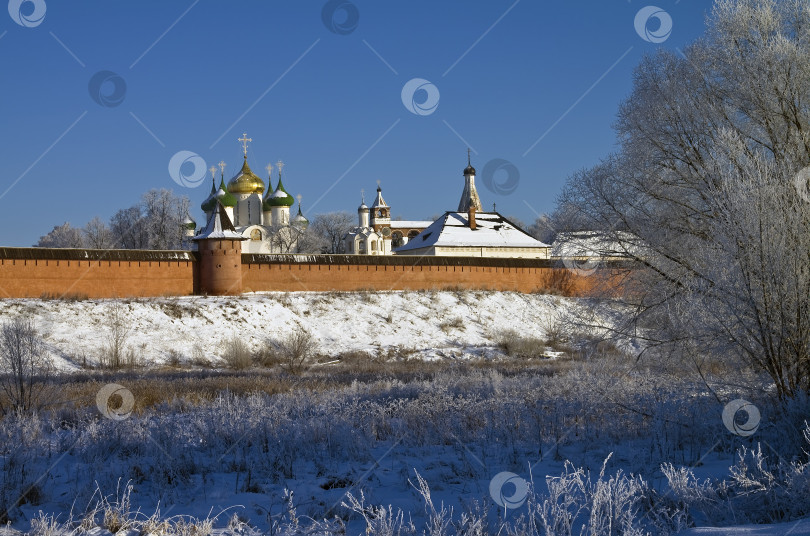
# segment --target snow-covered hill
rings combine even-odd
[[[379,293],[272,293],[250,294],[238,297],[177,297],[171,298],[73,301],[29,299],[2,300],[0,308],[0,322],[21,315],[32,320],[61,368],[67,370],[97,364],[109,342],[116,306],[130,330],[125,343],[143,364],[160,364],[179,357],[181,361],[209,361],[214,366],[221,364],[224,342],[237,334],[255,351],[272,341],[282,340],[299,326],[313,334],[324,357],[359,351],[385,356],[396,349],[402,355],[427,359],[498,356],[502,353],[497,344],[507,332],[516,331],[523,337],[546,340],[561,328],[565,315],[589,305],[584,301],[553,296],[510,292],[454,291],[418,292],[403,291]]]

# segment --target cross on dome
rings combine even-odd
[[[282,172],[283,168],[285,165],[283,161],[279,160],[276,165],[277,165],[279,172],[279,177],[281,177]]]
[[[247,138],[247,134],[243,132],[243,137],[238,139],[238,141],[242,142],[243,145],[244,155],[246,159],[247,153],[248,142],[252,142],[252,138]]]
[[[220,161],[219,166],[222,174],[224,175],[224,170],[226,166],[226,164],[223,159],[223,161]]]
[[[265,170],[266,169],[268,173],[268,176],[272,177],[272,171],[273,167],[272,163],[270,163],[266,166]]]
[[[212,179],[215,178],[216,166],[212,165],[209,169],[210,174],[211,172]]]

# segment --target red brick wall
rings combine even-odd
[[[302,262],[242,263],[242,283],[244,292],[259,291],[404,290],[458,288],[499,290],[510,290],[522,292],[552,291],[577,296],[589,296],[605,293],[609,281],[618,277],[618,271],[606,268],[588,276],[579,276],[562,267],[554,267],[546,261],[546,266],[510,266],[508,260],[501,266],[398,264],[353,264]]]
[[[521,259],[505,259],[332,256],[285,256],[235,255],[241,261],[242,291],[326,291],[432,289],[456,288],[551,292],[582,296],[616,294],[621,287],[620,279],[625,269],[601,266],[593,275],[580,276],[549,261]],[[69,250],[30,248],[0,248],[0,298],[82,296],[93,298],[188,295],[206,290],[200,286],[200,264],[197,254],[188,252]]]
[[[141,297],[171,295],[188,295],[193,293],[195,264],[192,256],[183,252],[130,252],[94,252],[90,250],[66,250],[61,252],[52,250],[22,249],[10,251],[6,249],[0,249],[0,298],[39,297],[46,295],[53,297],[78,296],[95,298],[118,297]],[[168,258],[186,256],[185,260],[163,260]],[[76,259],[83,255],[89,256],[91,260]]]

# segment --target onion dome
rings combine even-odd
[[[268,170],[270,173],[268,178],[267,189],[266,193],[262,201],[262,210],[268,213],[271,209],[271,205],[268,203],[274,191],[272,184],[272,178],[271,167],[273,166],[268,166]]]
[[[222,177],[221,182],[219,189],[216,194],[216,199],[225,207],[235,207],[237,204],[237,200],[231,193],[226,190],[226,186]]]
[[[298,211],[297,215],[293,218],[292,225],[305,229],[309,226],[309,220],[305,217],[303,215],[301,211],[301,204],[299,199],[298,207]]]
[[[192,219],[190,215],[187,215],[185,219],[182,224],[182,228],[184,229],[193,231],[196,230],[197,225],[195,221]]]
[[[216,206],[216,196],[217,190],[213,181],[212,182],[212,187],[209,196],[205,199],[201,205],[201,208],[204,213],[208,213],[213,211]]]
[[[468,164],[466,168],[464,169],[463,174],[465,176],[472,175],[476,175],[476,171],[475,169],[471,164],[470,155],[471,151],[468,147]]]
[[[266,204],[270,207],[279,207],[284,206],[289,207],[294,204],[294,198],[285,190],[280,175],[279,177],[279,182],[277,187],[273,194],[268,199]]]
[[[365,204],[364,195],[364,194],[361,190],[361,204],[358,208],[358,213],[363,212],[369,212],[369,207]]]
[[[229,182],[227,186],[227,192],[233,194],[248,194],[257,193],[261,195],[265,189],[264,181],[252,172],[247,162],[247,157],[245,156],[242,168]]]

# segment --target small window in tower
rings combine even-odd
[[[371,244],[371,249],[372,251],[376,251],[377,249],[377,245],[376,241],[372,241]]]

